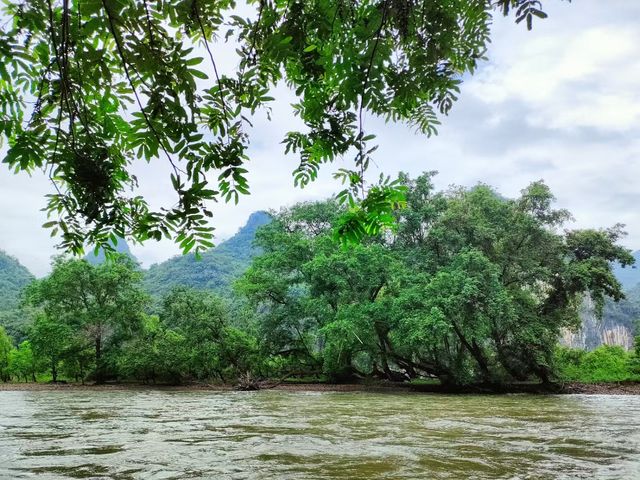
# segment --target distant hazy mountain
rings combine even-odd
[[[145,286],[152,295],[162,295],[175,286],[187,286],[200,289],[208,289],[223,293],[229,293],[232,284],[248,267],[252,258],[258,253],[252,245],[257,229],[271,221],[271,217],[265,212],[260,211],[252,214],[245,225],[232,237],[201,255],[201,259],[197,261],[193,254],[176,256],[159,264],[152,265],[146,273],[145,278]]]
[[[632,289],[640,284],[640,249],[633,254],[636,261],[635,265],[626,267],[624,268],[618,265],[614,266],[614,271],[618,279],[622,284],[625,290]]]
[[[25,317],[21,313],[18,308],[20,299],[19,298],[22,289],[31,282],[34,278],[27,268],[22,265],[19,261],[0,250],[0,326],[4,326],[9,334],[18,340],[22,338],[24,334]]]
[[[92,250],[84,257],[90,264],[95,265],[102,264],[105,260],[105,253],[103,249],[100,249],[97,254]],[[131,253],[129,247],[127,243],[124,239],[119,239],[116,245],[112,241],[111,243],[112,246],[114,246],[116,252],[127,255],[133,259],[136,260],[135,256]]]

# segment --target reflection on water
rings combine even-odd
[[[47,478],[172,479],[195,478],[237,479],[461,479],[508,478],[513,479],[640,478],[640,396],[455,396],[357,393],[229,392],[163,392],[159,391],[53,392],[0,392],[0,478]]]

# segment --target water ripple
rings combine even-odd
[[[640,396],[460,396],[314,392],[163,392],[159,391],[57,392],[0,392],[0,479],[35,478],[183,479],[187,478],[304,480],[309,479],[509,479],[640,478]]]

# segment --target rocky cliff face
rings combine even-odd
[[[617,304],[609,301],[606,305],[601,319],[596,316],[593,301],[589,298],[585,298],[580,314],[582,321],[582,327],[576,332],[567,331],[563,332],[560,342],[569,347],[591,350],[601,345],[618,345],[628,349],[634,348],[635,321],[640,319],[640,297],[636,296],[640,291],[640,287],[627,293],[627,299]]]
[[[613,271],[625,290],[626,299],[616,302],[606,300],[602,318],[598,318],[595,313],[595,307],[590,298],[586,298],[582,306],[580,314],[583,324],[577,332],[564,331],[560,343],[575,348],[580,348],[590,350],[604,344],[609,345],[619,345],[628,349],[633,348],[635,335],[640,334],[640,275],[640,250],[633,253],[637,264],[623,268],[618,265],[613,265]]]

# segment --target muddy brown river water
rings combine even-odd
[[[259,391],[261,392],[151,391],[0,391],[0,479],[32,478],[45,479],[84,478],[135,479],[413,479],[640,479],[640,396],[580,395],[548,396],[511,395],[497,396],[454,396],[417,394]]]

